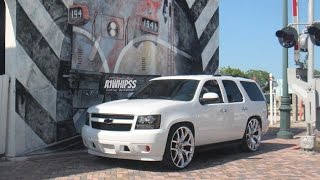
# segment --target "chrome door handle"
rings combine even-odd
[[[227,112],[227,109],[224,109],[224,108],[219,111],[223,113]]]

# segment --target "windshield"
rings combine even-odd
[[[133,94],[129,99],[167,99],[172,100],[189,101],[193,99],[197,86],[199,82],[198,80],[178,79],[169,79],[165,80],[156,80],[150,81],[143,87]]]

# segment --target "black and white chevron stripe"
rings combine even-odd
[[[16,7],[16,27],[17,49],[17,58],[20,62],[16,64],[16,112],[43,142],[47,144],[51,144],[69,137],[75,135],[75,131],[72,119],[72,98],[67,79],[63,78],[63,74],[67,74],[70,68],[71,52],[71,42],[72,30],[67,21],[67,5],[71,5],[71,1],[65,0],[54,0],[50,1],[32,0],[17,0]]]
[[[219,61],[219,30],[219,0],[186,0],[188,7],[190,11],[191,20],[194,22],[200,44],[201,54],[203,69],[205,73],[215,73],[218,67]]]

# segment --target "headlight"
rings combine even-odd
[[[147,115],[145,116],[138,116],[137,121],[135,128],[136,129],[158,129],[160,128],[161,120],[161,115]]]
[[[89,127],[89,120],[90,114],[88,113],[86,113],[85,121],[85,125],[88,125]]]

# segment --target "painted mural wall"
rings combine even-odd
[[[85,111],[89,106],[108,101],[124,98],[152,77],[167,75],[206,74],[214,74],[218,68],[219,60],[219,11],[218,0],[87,0],[55,0],[49,1],[31,0],[16,0],[16,41],[17,59],[15,75],[16,98],[15,96],[17,154],[24,154],[51,145],[79,134],[84,121]]]

